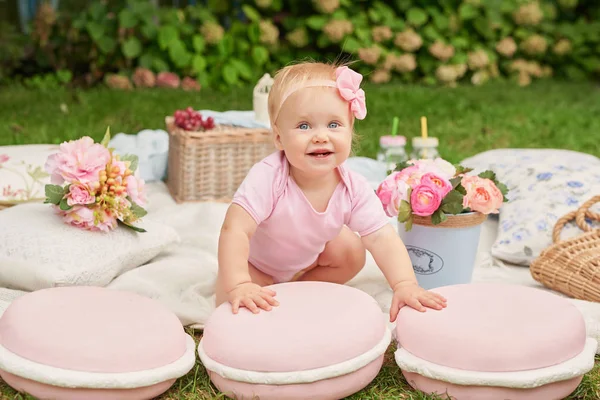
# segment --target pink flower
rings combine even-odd
[[[0,169],[2,166],[2,164],[7,162],[10,158],[8,155],[4,154],[0,154]]]
[[[401,170],[397,176],[396,180],[400,180],[406,182],[409,186],[414,187],[420,184],[422,177],[425,173],[419,165],[412,165]]]
[[[421,183],[431,187],[435,188],[439,191],[442,198],[443,198],[452,190],[452,186],[451,182],[447,179],[443,177],[439,176],[434,173],[426,173],[421,179]]]
[[[138,205],[142,207],[146,205],[147,199],[145,191],[145,184],[144,180],[139,177],[138,171],[136,171],[135,175],[128,176],[126,180],[127,184],[127,192],[132,201]]]
[[[100,231],[107,232],[113,229],[117,226],[117,222],[115,218],[107,214],[104,210],[99,207],[90,208],[86,206],[76,205],[69,210],[65,211],[60,210],[56,205],[55,208],[63,217],[63,221],[66,223],[79,228],[92,231]]]
[[[411,207],[414,214],[420,216],[428,216],[433,214],[437,210],[441,203],[442,198],[440,190],[434,185],[426,183],[422,183],[413,188],[411,195]]]
[[[397,180],[398,172],[394,172],[380,184],[376,192],[377,195],[380,199],[386,213],[389,217],[394,217],[398,215],[400,204],[402,200],[408,201],[407,195],[409,187],[407,183],[403,181]]]
[[[63,143],[60,146],[60,152],[49,156],[45,165],[45,169],[51,176],[51,182],[54,184],[61,184],[65,181],[70,182],[90,183],[99,179],[99,172],[105,168],[111,157],[110,152],[105,147],[100,144],[95,144],[92,138],[86,136],[80,139]]]
[[[91,204],[95,202],[95,197],[91,195],[88,189],[85,185],[81,184],[71,184],[69,187],[69,192],[67,195],[67,203],[69,206],[80,205],[84,205]]]
[[[503,195],[492,180],[475,176],[463,176],[461,183],[467,192],[463,199],[463,207],[469,208],[473,211],[482,213],[483,214],[498,213],[503,201]]]

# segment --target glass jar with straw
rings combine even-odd
[[[427,119],[423,116],[421,119],[421,136],[414,137],[412,140],[412,146],[411,159],[434,159],[440,156],[437,148],[439,144],[438,138],[434,137],[428,137],[427,128]]]
[[[379,144],[380,148],[377,155],[377,160],[386,164],[386,172],[389,173],[395,169],[397,164],[403,162],[407,161],[408,158],[405,150],[406,140],[405,136],[397,135],[398,129],[398,117],[394,117],[392,125],[392,130],[391,135],[385,135],[380,137]]]

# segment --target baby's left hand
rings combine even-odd
[[[407,305],[419,311],[423,312],[427,311],[425,306],[438,310],[446,307],[446,299],[442,296],[436,293],[428,291],[420,287],[417,283],[411,282],[403,282],[398,284],[393,288],[394,292],[390,312],[390,321],[394,322],[400,309],[406,305]]]

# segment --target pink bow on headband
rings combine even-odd
[[[361,74],[349,69],[347,66],[343,66],[336,69],[336,81],[341,96],[351,104],[351,109],[357,119],[363,120],[367,114],[366,105],[365,94],[364,90],[359,88],[363,78]]]

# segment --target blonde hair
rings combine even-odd
[[[305,86],[308,81],[323,81],[330,80],[335,81],[336,77],[336,69],[343,64],[333,63],[329,64],[321,62],[306,61],[297,64],[289,65],[283,68],[276,73],[272,87],[269,93],[268,102],[268,107],[270,122],[272,127],[276,127],[276,121],[284,100],[284,96],[292,91]]]

